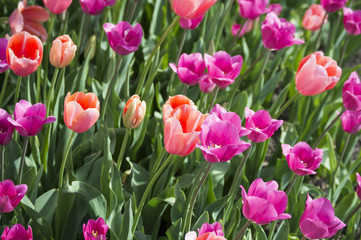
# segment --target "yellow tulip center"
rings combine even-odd
[[[92,235],[93,237],[97,237],[98,236],[98,232],[93,230],[92,231]]]

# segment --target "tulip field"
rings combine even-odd
[[[0,0],[0,240],[133,240],[252,240],[361,239],[361,95],[361,0],[35,0]]]

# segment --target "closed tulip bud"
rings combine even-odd
[[[72,61],[75,55],[75,51],[77,50],[77,46],[73,43],[72,39],[67,35],[63,35],[58,37],[53,41],[53,44],[50,51],[50,63],[55,67],[63,68],[69,65]]]
[[[122,117],[123,117],[123,123],[126,128],[132,128],[134,129],[139,127],[143,120],[146,112],[146,102],[144,101],[140,101],[140,97],[137,95],[133,95],[127,102],[124,109]]]
[[[316,31],[320,29],[322,24],[323,19],[325,18],[326,12],[323,7],[319,4],[312,4],[307,10],[304,15],[302,22],[303,27],[308,30],[312,31]],[[323,20],[326,22],[327,20],[328,19]]]
[[[92,35],[89,39],[86,45],[85,49],[84,56],[87,57],[89,56],[89,60],[93,59],[95,55],[96,51],[96,35]]]

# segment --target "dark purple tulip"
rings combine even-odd
[[[0,145],[6,145],[10,143],[14,129],[13,125],[7,119],[13,117],[5,111],[6,110],[0,108]]]
[[[339,10],[344,7],[346,3],[349,0],[321,0],[321,4],[327,12],[334,12]]]
[[[143,35],[143,30],[140,24],[138,22],[133,28],[130,23],[123,21],[116,25],[109,23],[104,23],[103,27],[107,35],[108,41],[112,49],[117,53],[121,55],[127,55],[133,52],[137,51],[142,39]]]
[[[361,111],[361,82],[356,71],[354,71],[354,73],[353,71],[346,82],[345,82],[342,93],[343,101],[345,108],[351,111]]]
[[[101,13],[106,6],[110,6],[114,5],[115,1],[116,0],[79,0],[81,7],[82,11],[87,14],[93,15],[97,15],[101,14]]]
[[[170,63],[169,65],[173,71],[173,72],[177,73],[179,78],[182,83],[189,85],[196,85],[203,75],[206,67],[205,62],[202,57],[201,53],[193,53],[189,55],[185,53],[180,56],[178,63],[178,68],[174,63]]]
[[[10,68],[10,66],[7,61],[6,55],[6,51],[8,43],[8,40],[5,38],[0,38],[0,73],[4,72],[5,71]]]
[[[19,203],[26,193],[28,188],[26,184],[14,185],[14,183],[10,180],[5,180],[1,182],[0,183],[0,213],[9,212],[13,211],[14,209]]]

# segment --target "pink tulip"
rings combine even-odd
[[[280,120],[272,119],[270,115],[267,111],[263,110],[260,110],[255,113],[254,111],[246,107],[245,112],[246,117],[246,121],[245,128],[251,131],[251,133],[247,135],[248,139],[252,141],[257,143],[266,141],[269,138],[282,126],[284,120]]]
[[[101,14],[101,13],[105,7],[109,6],[113,6],[115,2],[115,0],[79,0],[81,7],[82,11],[86,14],[94,15],[98,15]]]
[[[47,21],[49,18],[49,13],[42,7],[34,5],[35,6],[27,6],[27,0],[24,0],[18,3],[18,7],[13,11],[9,18],[9,23],[11,30],[12,34],[24,31],[28,32],[33,35],[37,36],[41,38],[42,42],[45,42],[47,38],[47,31],[40,23]]]
[[[193,86],[197,84],[201,77],[203,76],[206,66],[202,56],[200,53],[193,53],[189,55],[185,53],[184,54],[183,53],[179,59],[178,66],[178,68],[174,63],[170,63],[169,65],[173,71],[173,72],[177,73],[179,78],[182,83]]]
[[[85,240],[106,240],[106,234],[108,230],[109,227],[105,222],[103,218],[98,218],[97,220],[89,219],[87,223],[88,224],[83,224],[83,235]]]
[[[195,231],[191,231],[186,234],[185,239],[186,240],[198,240],[202,239],[207,240],[227,240],[223,237],[224,235],[221,223],[215,222],[213,224],[205,223],[201,226],[201,229],[198,229],[198,237],[197,234]]]
[[[197,106],[195,106],[192,100],[183,95],[178,95],[174,96],[171,96],[163,106],[163,122],[164,122],[169,118],[171,114],[174,110],[175,109],[183,105],[187,105],[191,106],[194,110],[197,110]]]
[[[243,62],[243,59],[241,55],[237,55],[232,57],[225,51],[218,51],[211,56],[207,54],[204,55],[206,66],[209,72],[209,76],[214,83],[220,88],[225,88],[229,85],[232,84],[239,75],[240,74]]]
[[[242,194],[243,204],[242,211],[244,216],[249,220],[255,223],[260,225],[264,225],[276,220],[281,219],[286,219],[291,218],[291,214],[284,213],[287,207],[288,199],[286,194],[284,191],[278,190],[278,183],[275,181],[264,182],[260,177],[251,184],[247,193],[242,185],[240,186],[242,189]]]
[[[4,38],[0,38],[0,73],[4,72],[10,68],[10,66],[7,61],[6,55],[6,51],[8,43],[8,39]]]
[[[262,34],[262,40],[265,47],[271,50],[279,50],[285,47],[289,47],[290,46],[304,43],[304,41],[300,39],[295,39],[294,34],[296,31],[295,27],[293,24],[282,18],[280,20],[278,17],[273,11],[267,14],[265,21],[262,24],[261,28]]]
[[[31,226],[28,226],[28,230],[27,230],[20,224],[16,224],[11,227],[12,228],[6,227],[5,228],[3,233],[1,236],[1,240],[33,240],[33,237],[32,230]]]
[[[319,30],[322,24],[323,19],[325,18],[326,12],[323,7],[319,4],[312,4],[306,11],[303,18],[302,24],[304,28],[308,30],[315,31]],[[325,22],[327,22],[327,19],[325,19]]]
[[[361,111],[358,112],[346,110],[341,116],[341,120],[342,126],[344,131],[349,133],[352,134],[356,134],[361,128]]]
[[[169,0],[173,10],[176,14],[182,18],[188,19],[192,20],[198,18],[206,13],[210,7],[211,7],[219,0]]]
[[[353,35],[357,35],[361,34],[361,10],[358,10],[354,11],[350,8],[345,7],[343,8],[344,16],[343,20],[344,26],[345,28],[348,33]]]
[[[254,20],[248,19],[247,19],[243,26],[243,27],[240,25],[242,24],[236,24],[236,23],[232,25],[232,27],[231,31],[233,36],[237,36],[238,33],[238,37],[240,37],[247,33],[251,31],[253,27]],[[242,28],[241,30],[241,26]]]
[[[48,10],[54,14],[59,14],[63,12],[69,7],[72,2],[72,0],[60,0],[62,1],[56,0],[43,0],[43,2],[45,6]]]
[[[297,175],[302,176],[307,175],[316,174],[315,169],[319,168],[322,161],[323,154],[323,150],[317,148],[314,150],[305,142],[299,142],[293,147],[287,144],[281,144],[284,156],[286,157],[289,168],[297,174]]]
[[[204,74],[200,79],[198,83],[199,85],[200,90],[205,93],[209,93],[213,91],[216,86],[216,85],[210,78],[208,74]]]
[[[321,0],[321,4],[327,12],[333,12],[337,11],[345,6],[345,5],[348,0]]]
[[[273,12],[278,16],[279,16],[282,10],[282,5],[278,4],[270,4],[267,9],[267,12]]]
[[[329,238],[335,235],[338,231],[346,226],[340,219],[335,216],[334,210],[331,203],[328,199],[324,198],[320,198],[314,200],[308,195],[306,202],[306,206],[304,212],[301,217],[300,222],[300,228],[304,236],[310,239],[318,239]]]
[[[345,82],[342,93],[343,101],[345,108],[351,111],[361,111],[361,82],[359,78],[358,73],[355,71],[350,74],[350,75],[347,81]]]
[[[240,7],[239,11],[242,18],[255,19],[261,15],[267,12],[267,9],[266,9],[269,2],[269,0],[237,0],[238,3]]]
[[[361,201],[361,177],[358,172],[357,174],[356,172],[356,180],[358,185],[356,191],[359,198]]]
[[[199,17],[191,20],[190,19],[180,18],[179,21],[180,26],[184,29],[189,29],[191,30],[197,28],[200,24],[204,16],[205,15],[203,15]]]
[[[72,39],[67,35],[63,35],[58,37],[53,41],[53,43],[50,52],[49,59],[51,64],[56,67],[63,68],[69,65],[72,61],[75,55],[75,51],[77,50],[77,46],[73,43]]]
[[[1,182],[0,183],[0,213],[9,212],[13,211],[14,209],[19,203],[25,195],[27,191],[28,188],[26,184],[14,185],[13,181],[9,180],[5,180]]]
[[[338,66],[336,61],[331,58],[327,56],[324,56],[323,52],[319,51],[306,56],[300,62],[296,75],[295,81],[297,89],[302,95],[310,96],[319,94],[329,89],[333,89],[339,80],[342,73],[342,69]]]
[[[0,108],[0,145],[5,145],[9,144],[12,139],[13,131],[14,133],[14,128],[12,124],[7,119],[13,117],[9,114],[8,114],[6,110]]]

